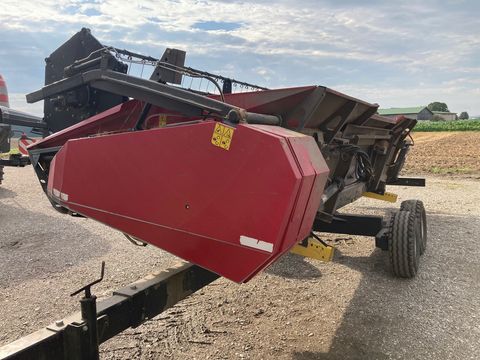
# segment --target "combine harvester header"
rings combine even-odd
[[[411,144],[409,135],[417,120],[405,118],[394,120],[377,115],[377,106],[321,86],[306,86],[272,90],[185,66],[185,51],[168,48],[160,59],[102,45],[87,29],[82,29],[46,59],[46,83],[43,88],[26,96],[29,103],[44,100],[44,120],[53,134],[27,148],[43,190],[56,210],[66,214],[91,218],[121,231],[134,245],[152,244],[194,264],[121,290],[97,312],[85,304],[95,302],[90,293],[90,284],[86,286],[80,321],[92,326],[103,326],[98,339],[96,329],[89,331],[88,350],[98,355],[98,344],[129,326],[135,326],[220,276],[244,283],[288,251],[324,260],[332,259],[333,249],[322,241],[315,232],[327,232],[373,236],[378,247],[389,251],[394,274],[401,277],[414,277],[426,245],[426,219],[423,204],[418,200],[405,201],[388,222],[379,216],[362,216],[342,213],[338,210],[363,196],[395,202],[396,196],[386,192],[386,185],[424,186],[423,179],[398,178]],[[131,75],[133,64],[142,66],[152,65],[153,71],[149,79]],[[188,84],[200,77],[215,90],[192,89]],[[67,344],[57,333],[48,335],[48,346]],[[9,354],[26,350],[24,341]],[[47,338],[29,347],[47,346]],[[234,92],[235,88],[247,88],[247,92]],[[117,323],[116,318],[121,316],[129,320]],[[79,341],[85,341],[85,334],[79,334]],[[141,314],[134,320],[130,314]],[[63,354],[72,355],[63,347]]]
[[[395,179],[404,156],[398,155],[409,147],[405,139],[416,121],[404,119],[396,121],[376,115],[377,106],[319,86],[254,91],[234,94],[221,91],[219,95],[195,92],[179,86],[184,75],[204,76],[184,66],[185,52],[168,48],[149,80],[127,75],[127,65],[118,60],[118,50],[102,46],[87,30],[83,30],[47,58],[46,79],[53,81],[38,91],[27,95],[28,103],[45,99],[45,116],[53,124],[66,122],[65,118],[88,118],[29,147],[33,163],[47,195],[57,210],[98,220],[123,232],[129,238],[154,245],[237,282],[247,281],[292,247],[308,238],[316,218],[327,223],[331,222],[337,209],[368,192],[384,194],[386,183]],[[210,76],[205,76],[218,90],[222,87]],[[68,58],[82,53],[85,58]]]

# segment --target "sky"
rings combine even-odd
[[[159,57],[167,46],[187,50],[186,65],[272,88],[307,85],[323,85],[372,103],[379,103],[381,108],[421,106],[434,101],[446,102],[452,112],[466,111],[471,115],[480,115],[480,0],[424,0],[420,1],[340,0],[227,1],[223,0],[118,0],[96,1],[66,0],[2,0],[0,4],[0,73],[6,78],[12,108],[42,115],[42,104],[25,104],[25,94],[42,87],[44,79],[44,58],[83,27],[90,28],[94,36],[104,44]]]

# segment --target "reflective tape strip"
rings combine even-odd
[[[19,150],[22,154],[27,155],[28,155],[27,147],[35,142],[34,140],[26,139],[20,139],[18,143]]]
[[[18,145],[19,150],[21,154],[27,155],[28,153],[27,149],[26,148],[26,144],[25,144],[21,142],[19,142]]]
[[[64,201],[68,201],[69,196],[68,195],[68,194],[60,192],[58,189],[53,188],[53,196]]]
[[[273,249],[273,244],[271,243],[266,242],[242,235],[241,237],[240,235],[240,244],[246,246],[257,249],[265,251],[272,253]]]

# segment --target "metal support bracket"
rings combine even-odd
[[[316,231],[330,233],[335,233],[366,236],[375,237],[375,246],[383,250],[388,250],[388,239],[390,230],[388,224],[382,216],[355,215],[353,214],[338,214],[337,212],[330,223],[325,222],[318,218],[314,222],[313,230]]]
[[[316,236],[312,236],[307,239],[305,246],[303,243],[293,246],[290,252],[296,254],[306,257],[323,261],[328,262],[333,259],[334,251],[334,247],[327,244],[317,237]]]
[[[362,195],[362,196],[379,200],[389,202],[394,203],[397,201],[398,195],[397,195],[393,193],[385,192],[383,195],[381,194],[376,193],[372,192],[364,192]]]

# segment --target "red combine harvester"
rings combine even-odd
[[[333,249],[322,241],[314,232],[328,232],[375,236],[376,245],[390,253],[394,275],[413,278],[418,271],[419,258],[426,246],[426,217],[422,203],[417,200],[406,201],[386,222],[381,216],[363,216],[340,213],[338,209],[364,196],[395,202],[396,196],[386,192],[386,185],[424,186],[424,179],[398,178],[410,145],[409,134],[417,121],[405,118],[394,120],[377,115],[378,105],[365,102],[321,86],[307,86],[271,90],[184,66],[185,52],[167,48],[161,60],[102,45],[85,28],[46,59],[46,86],[27,96],[28,103],[45,100],[45,120],[53,134],[28,147],[30,158],[42,187],[55,209],[66,214],[91,218],[121,231],[132,242],[138,245],[151,244],[193,263],[173,273],[183,279],[185,296],[212,281],[219,275],[237,282],[245,282],[288,251],[322,259],[331,259]],[[154,66],[150,79],[129,75],[127,62]],[[212,84],[215,92],[193,90],[187,85],[195,77]],[[101,323],[101,315],[108,316],[108,309],[102,313],[82,311],[82,321],[92,324]],[[89,351],[106,339],[91,334]],[[127,325],[133,326],[150,317],[144,315]],[[139,294],[128,290],[119,293],[133,298]],[[250,89],[245,92],[232,92],[236,86]],[[157,281],[169,284],[170,275]],[[92,298],[87,285],[86,298]],[[70,121],[72,126],[61,130]]]

